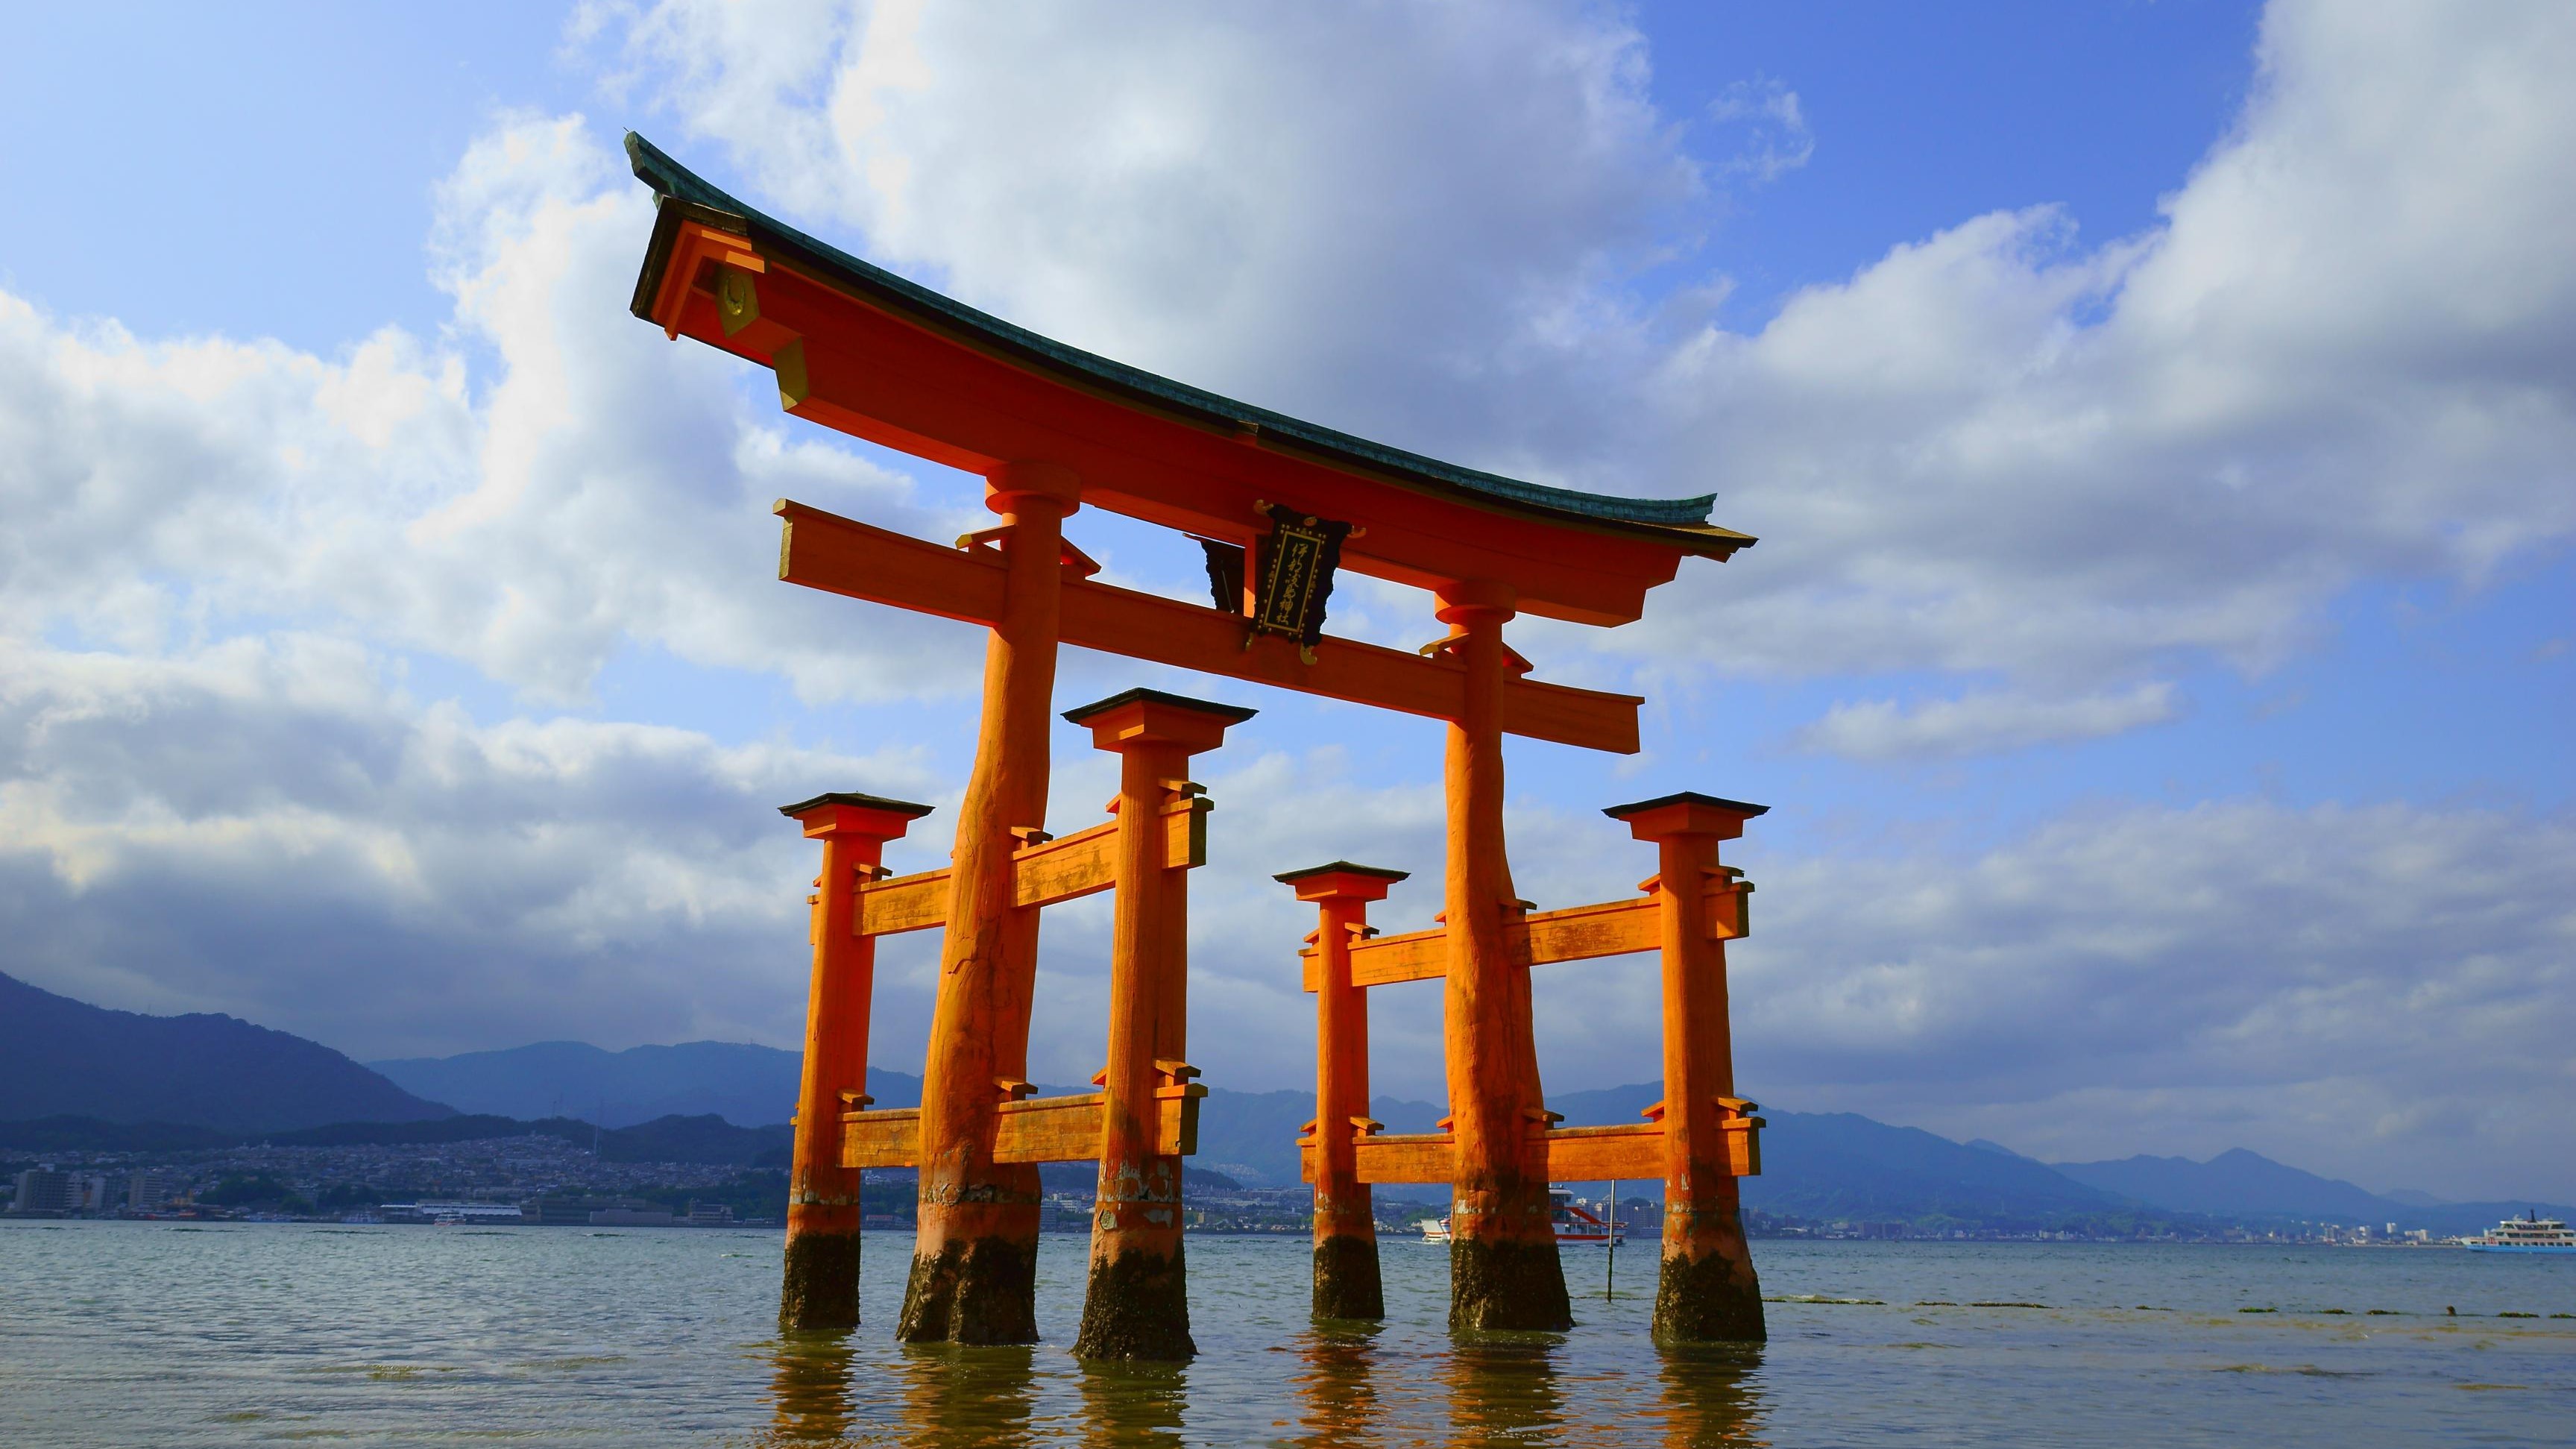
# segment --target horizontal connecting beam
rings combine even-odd
[[[1303,662],[1295,640],[1253,633],[1240,615],[1085,580],[1068,572],[1061,587],[1060,642],[1153,662],[1433,718],[1453,720],[1463,712],[1465,669],[1445,656],[1434,658],[1328,636],[1313,646],[1313,663]],[[792,583],[923,613],[989,625],[1001,614],[1007,567],[994,550],[948,548],[783,500],[775,506],[784,523],[779,577]],[[1505,686],[1502,728],[1509,734],[1618,753],[1637,752],[1639,697],[1512,679]]]
[[[1580,906],[1506,919],[1506,948],[1513,963],[1524,967],[1658,950],[1660,943],[1660,904],[1653,896],[1633,900]],[[1354,942],[1349,948],[1353,985],[1363,987],[1444,978],[1449,967],[1449,950],[1445,927]],[[1709,895],[1709,936],[1717,940],[1737,939],[1745,934],[1745,900],[1750,884],[1728,879],[1723,885],[1713,880]],[[1304,989],[1311,993],[1320,987],[1320,963],[1314,949],[1304,951]]]
[[[1660,1123],[1560,1128],[1532,1134],[1533,1163],[1553,1183],[1624,1179],[1659,1179],[1666,1175],[1664,1128]],[[1450,1183],[1455,1181],[1455,1145],[1450,1133],[1354,1136],[1357,1181],[1368,1184]],[[1725,1124],[1732,1176],[1759,1175],[1758,1118],[1737,1118]],[[1315,1179],[1315,1144],[1311,1136],[1300,1143],[1303,1180]]]
[[[1013,853],[1016,907],[1043,907],[1107,890],[1115,885],[1115,820],[1068,836],[1023,847]],[[951,870],[943,869],[866,884],[860,888],[854,935],[880,936],[944,926],[948,907]],[[1206,863],[1206,815],[1214,806],[1202,795],[1172,801],[1166,808],[1166,859],[1175,862],[1174,868],[1194,868]]]
[[[993,1160],[1007,1164],[1097,1160],[1101,1154],[1105,1093],[1089,1093],[1072,1096],[1029,1099],[1002,1104],[997,1115]],[[841,1165],[846,1168],[918,1167],[920,1152],[920,1113],[917,1108],[842,1113]],[[1159,1124],[1156,1153],[1183,1157],[1195,1153],[1200,1101],[1207,1089],[1194,1083],[1156,1089]]]

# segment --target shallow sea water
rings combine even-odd
[[[2448,1251],[2229,1247],[1756,1242],[1774,1337],[1757,1355],[1658,1352],[1647,1339],[1652,1247],[1620,1253],[1618,1295],[1605,1301],[1599,1248],[1566,1251],[1580,1325],[1571,1333],[1456,1340],[1445,1331],[1446,1251],[1410,1240],[1383,1246],[1391,1320],[1374,1330],[1309,1323],[1304,1242],[1203,1236],[1188,1243],[1197,1360],[1184,1368],[1092,1369],[1065,1353],[1079,1316],[1084,1240],[1051,1234],[1043,1244],[1039,1312],[1047,1342],[1031,1348],[908,1349],[890,1342],[909,1235],[869,1235],[861,1327],[847,1336],[781,1337],[772,1326],[780,1251],[777,1231],[472,1229],[69,1222],[0,1224],[0,1445],[442,1444],[1289,1445],[2379,1445],[2576,1444],[2576,1316],[2576,1272],[2576,1259],[2505,1258]]]

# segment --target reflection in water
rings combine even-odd
[[[1750,1449],[1766,1442],[1758,1437],[1762,1404],[1757,1380],[1762,1351],[1755,1345],[1686,1345],[1659,1349],[1667,1428],[1663,1443],[1670,1449]]]
[[[1447,1370],[1453,1442],[1460,1445],[1541,1443],[1558,1437],[1565,1424],[1553,1357],[1564,1341],[1562,1335],[1534,1333],[1459,1335]]]
[[[1372,1378],[1378,1325],[1311,1329],[1297,1338],[1296,1350],[1304,1364],[1296,1382],[1307,1434],[1296,1443],[1318,1447],[1379,1443],[1381,1414]]]
[[[1179,1433],[1186,1404],[1188,1366],[1181,1364],[1135,1364],[1087,1361],[1080,1364],[1085,1446],[1170,1446],[1175,1449],[1183,1443]]]
[[[783,1333],[776,1347],[772,1387],[775,1404],[770,1442],[783,1444],[837,1441],[847,1435],[852,1417],[851,1382],[852,1353],[847,1330]]]
[[[921,1344],[902,1347],[907,1384],[902,1417],[908,1443],[924,1449],[947,1449],[957,1445],[1002,1446],[1032,1444],[1031,1424],[1036,1347],[1030,1345],[984,1346]]]

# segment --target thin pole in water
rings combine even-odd
[[[1608,1218],[1605,1254],[1605,1301],[1612,1299],[1615,1280],[1615,1254],[1619,1238],[1616,1199],[1617,1180],[1610,1181],[1608,1203]]]

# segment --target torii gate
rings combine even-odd
[[[1547,1175],[1524,1126],[1543,1115],[1525,974],[1515,963],[1511,922],[1519,907],[1503,845],[1503,734],[1633,754],[1640,698],[1539,683],[1501,637],[1516,612],[1609,627],[1633,620],[1686,556],[1724,559],[1754,539],[1704,522],[1711,499],[1647,500],[1597,496],[1465,470],[1186,387],[1021,330],[804,235],[724,194],[630,132],[626,149],[659,207],[631,310],[640,317],[773,370],[783,407],[795,416],[984,477],[998,525],[944,548],[784,500],[780,576],[791,583],[988,626],[982,731],[952,855],[944,889],[942,972],[920,1113],[905,1157],[920,1167],[919,1234],[898,1335],[909,1340],[1033,1341],[1038,1159],[1005,1157],[1000,1133],[1023,1074],[1038,938],[1027,847],[1045,843],[1049,704],[1058,645],[1073,645],[1442,720],[1447,732],[1446,992],[1455,1197],[1451,1323],[1462,1328],[1564,1328],[1571,1318],[1547,1208]],[[796,1275],[855,1269],[857,1251],[796,1246],[836,1226],[827,1117],[859,1091],[864,1062],[837,1055],[830,1074],[808,1064],[794,1193],[818,1210],[792,1235],[784,1319],[828,1323],[848,1293]],[[1085,503],[1187,532],[1206,546],[1214,608],[1094,583],[1095,566],[1062,538],[1061,522]],[[1178,1289],[1176,1235],[1168,1283],[1129,1294],[1102,1245],[1122,1231],[1107,1158],[1081,1352],[1149,1358],[1187,1353],[1186,1323],[1139,1329]],[[1414,654],[1323,635],[1323,604],[1338,566],[1431,590],[1448,636]],[[827,870],[817,907],[817,986],[809,1018],[865,1007],[860,992],[824,984],[837,883]],[[841,1162],[882,1131],[863,1110],[843,1121]],[[1122,924],[1143,879],[1117,874]],[[1196,1072],[1171,1058],[1169,1091]],[[1176,779],[1155,809],[1191,795]]]

